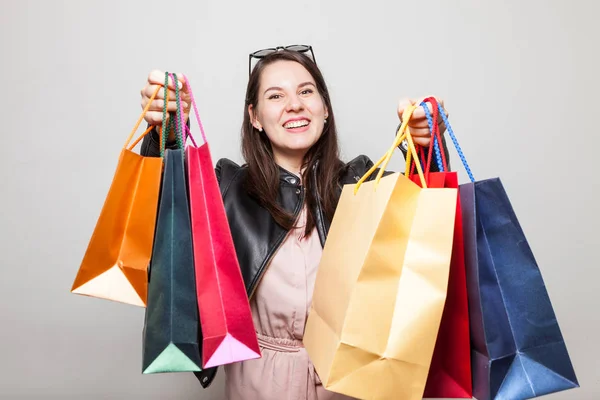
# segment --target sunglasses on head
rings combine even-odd
[[[316,61],[312,47],[313,46],[307,45],[291,45],[287,46],[278,46],[274,48],[269,48],[258,50],[254,52],[249,54],[249,75],[252,71],[252,59],[254,58],[259,60],[265,57],[270,54],[274,53],[278,51],[292,51],[302,53],[310,52],[311,58],[316,65]]]

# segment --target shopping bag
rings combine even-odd
[[[162,158],[140,156],[133,152],[133,148],[150,130],[150,128],[130,146],[131,140],[148,110],[150,104],[158,92],[159,88],[151,95],[151,100],[143,111],[122,149],[114,177],[81,264],[71,289],[72,293],[110,300],[145,307],[147,295],[147,284],[148,264],[151,256],[163,161]]]
[[[456,209],[453,242],[446,301],[426,384],[424,394],[424,398],[472,398],[469,321],[462,221],[461,204],[458,198]],[[433,96],[423,100],[421,105],[425,111],[432,134],[432,143],[429,147],[429,152],[426,157],[422,148],[420,148],[422,162],[425,167],[424,176],[428,188],[451,188],[458,189],[459,183],[457,172],[450,172],[444,152],[439,150],[442,146],[442,139],[438,124],[438,102]],[[414,173],[415,164],[413,162],[410,177],[415,183],[420,184],[420,177]],[[434,153],[437,166],[439,172],[430,172],[432,160]],[[429,112],[428,104],[432,105],[432,113]]]
[[[471,182],[460,185],[459,190],[462,209],[472,350],[473,396],[479,400],[498,399],[515,400],[533,398],[579,386],[566,346],[538,265],[499,177],[476,181],[446,118],[446,126],[469,176]]]
[[[197,302],[190,215],[184,157],[184,144],[181,133],[181,126],[177,126],[177,137],[178,149],[165,149],[164,138],[161,144],[161,155],[164,154],[164,169],[154,244],[150,267],[148,297],[143,332],[143,351],[142,370],[144,374],[172,372],[192,372],[201,370],[199,320]],[[163,117],[163,132],[168,132]],[[168,83],[166,73],[165,92]]]
[[[202,278],[196,280],[198,303],[203,336],[202,349],[202,358],[203,368],[207,368],[261,357],[250,307],[228,222],[209,147],[189,81],[184,78],[204,143],[198,147],[191,135],[189,137],[194,144],[187,147],[186,155],[189,185],[193,244],[196,276]]]
[[[445,301],[452,245],[457,196],[457,189],[426,189],[421,166],[417,164],[423,189],[399,172],[382,178],[383,171],[397,146],[406,136],[411,154],[417,156],[407,125],[415,106],[407,108],[394,145],[356,184],[344,186],[323,252],[315,283],[313,299],[305,330],[304,345],[326,389],[361,399],[421,399],[424,389]],[[365,180],[383,163],[375,181]]]

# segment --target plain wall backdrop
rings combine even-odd
[[[600,399],[600,325],[598,203],[598,103],[600,63],[598,53],[600,2],[559,0],[459,1],[247,1],[63,1],[1,0],[0,5],[0,101],[2,149],[0,176],[0,399],[223,399],[223,370],[210,388],[204,391],[192,374],[141,375],[141,344],[144,309],[69,293],[111,181],[120,150],[141,111],[139,92],[152,68],[186,73],[193,86],[214,157],[240,160],[239,136],[248,71],[248,53],[261,48],[291,44],[311,44],[330,88],[345,160],[364,153],[377,160],[391,144],[398,121],[396,109],[399,98],[434,94],[444,99],[454,129],[477,178],[501,177],[539,264],[582,388],[549,396],[554,399]],[[466,176],[453,149],[452,163],[464,183]],[[398,151],[390,167],[402,170],[403,158]]]

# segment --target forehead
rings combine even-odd
[[[308,82],[315,83],[313,78],[307,69],[300,64],[293,61],[281,60],[268,65],[262,72],[260,85],[262,89],[274,86],[281,87],[290,87],[294,88],[301,83]]]

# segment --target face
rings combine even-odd
[[[322,134],[327,114],[327,110],[312,76],[301,64],[291,61],[277,61],[267,66],[262,72],[258,96],[258,103],[254,110],[251,104],[248,109],[254,125],[257,129],[262,128],[271,142],[276,159],[284,157],[303,157],[312,145],[316,143]]]

